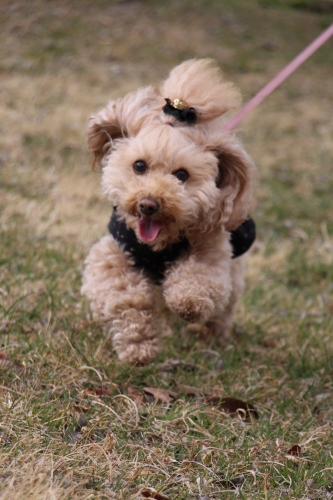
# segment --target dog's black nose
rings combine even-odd
[[[145,198],[140,201],[139,205],[140,213],[146,216],[149,217],[157,213],[160,207],[157,201],[151,198]]]

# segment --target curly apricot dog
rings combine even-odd
[[[162,312],[171,311],[188,322],[206,324],[215,335],[224,336],[230,332],[234,310],[243,290],[244,253],[254,240],[254,222],[247,217],[252,206],[256,171],[252,161],[232,134],[221,132],[221,116],[239,104],[239,93],[232,84],[224,82],[221,72],[210,59],[187,61],[173,69],[159,92],[151,87],[144,88],[111,102],[102,110],[90,118],[88,134],[89,149],[94,153],[96,162],[102,165],[102,188],[113,204],[113,213],[109,226],[110,233],[93,246],[86,260],[82,290],[89,300],[94,316],[105,323],[112,333],[114,346],[120,360],[136,364],[150,363],[159,351],[158,337],[162,329]]]

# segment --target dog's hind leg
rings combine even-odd
[[[129,257],[122,250],[111,235],[107,235],[93,246],[86,260],[86,265],[83,277],[82,293],[86,295],[90,303],[94,316],[105,323],[110,329],[113,334],[113,344],[120,360],[135,364],[147,364],[155,358],[158,352],[158,343],[157,339],[158,325],[156,317],[153,286],[145,276],[133,266]]]

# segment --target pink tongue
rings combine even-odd
[[[155,240],[163,226],[163,223],[159,221],[156,221],[144,216],[141,216],[138,221],[138,230],[140,238],[144,241],[150,242]]]

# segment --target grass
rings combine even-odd
[[[247,100],[333,21],[330,0],[205,1],[65,1],[61,0],[1,3],[0,238],[1,244],[0,267],[0,498],[6,500],[155,498],[169,500],[233,498],[248,499],[330,499],[333,488],[332,431],[333,232],[332,187],[332,40],[324,46],[240,125],[239,134],[259,168],[260,180],[257,211],[258,241],[248,260],[246,293],[238,310],[233,338],[221,346],[198,335],[185,336],[181,329],[163,340],[163,351],[153,365],[134,369],[116,361],[108,333],[91,320],[89,309],[79,293],[83,261],[92,243],[105,233],[110,211],[109,203],[101,196],[98,174],[92,172],[85,142],[86,118],[109,100],[145,84],[158,83],[174,65],[188,57],[214,57]],[[228,396],[254,404],[260,419],[233,417],[221,410],[221,399]],[[162,392],[162,401],[143,391],[148,387],[176,392],[176,398]],[[187,386],[198,388],[194,397]]]

